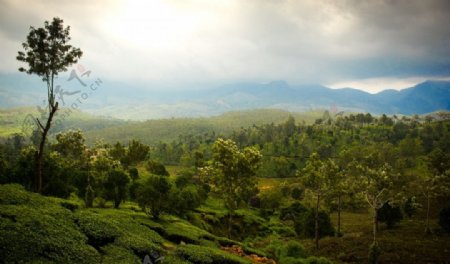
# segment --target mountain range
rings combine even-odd
[[[450,110],[450,81],[426,81],[409,88],[401,90],[385,90],[376,94],[372,94],[353,88],[332,89],[321,85],[312,85],[292,86],[284,81],[275,81],[263,84],[257,83],[234,83],[210,89],[186,89],[177,91],[149,90],[142,87],[129,87],[125,85],[104,81],[99,88],[93,92],[75,83],[64,83],[66,91],[78,91],[78,94],[66,95],[65,107],[69,107],[75,102],[78,109],[97,115],[130,120],[143,120],[176,117],[202,117],[213,116],[232,111],[267,108],[298,112],[326,109],[333,111],[360,112],[369,112],[373,114],[402,114],[407,115],[428,113],[440,110]],[[35,105],[44,100],[46,95],[44,85],[38,80],[29,77],[21,76],[17,80],[0,76],[0,108],[6,108]],[[86,91],[86,98],[80,100],[80,95]],[[36,90],[35,86],[43,87]]]

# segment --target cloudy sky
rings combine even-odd
[[[332,87],[353,87],[373,92],[388,88],[405,88],[427,79],[450,79],[450,1],[423,0],[385,1],[253,0],[190,0],[94,1],[90,0],[60,1],[54,0],[40,1],[0,0],[0,74],[16,73],[19,65],[15,57],[31,26],[40,27],[44,21],[59,15],[71,28],[72,44],[84,50],[84,55],[80,63],[105,79],[131,85],[138,85],[154,89],[170,88],[175,89],[187,89],[212,86],[242,81],[267,82],[274,80],[284,80],[291,84],[323,84]]]

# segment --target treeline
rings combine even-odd
[[[368,114],[359,114],[333,118],[326,112],[322,119],[317,119],[314,125],[297,124],[292,116],[287,121],[281,124],[268,124],[237,129],[227,136],[236,142],[239,147],[256,146],[261,152],[263,156],[258,176],[263,177],[291,177],[295,176],[296,171],[304,167],[307,160],[312,153],[317,152],[322,159],[338,157],[339,153],[345,149],[350,150],[366,146],[382,144],[386,146],[392,158],[393,166],[401,170],[413,168],[421,158],[430,154],[433,150],[447,152],[450,144],[448,121],[440,121],[434,122],[413,118],[404,117],[400,118],[383,116],[376,118]],[[169,143],[161,142],[152,147],[150,151],[151,157],[165,164],[189,166],[199,166],[211,157],[211,146],[217,137],[222,136],[212,132],[198,135],[181,135],[178,139]]]

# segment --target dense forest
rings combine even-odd
[[[45,147],[42,195],[59,198],[48,198],[30,193],[35,190],[34,157],[39,140],[15,134],[0,145],[0,181],[3,185],[0,200],[0,233],[1,259],[8,263],[20,261],[119,262],[127,263],[141,261],[144,257],[163,258],[169,263],[295,263],[319,263],[338,262],[363,263],[379,259],[383,263],[406,263],[427,261],[443,263],[450,257],[445,245],[450,241],[449,230],[450,121],[414,116],[373,116],[369,114],[333,115],[327,111],[312,124],[299,123],[290,115],[284,122],[241,127],[228,133],[180,134],[178,139],[147,145],[138,140],[131,140],[127,143],[100,140],[88,146],[82,130],[69,130],[58,133]],[[407,254],[422,245],[428,245],[418,257]],[[412,232],[419,243],[408,243],[402,239],[406,232],[410,240]],[[366,224],[355,231],[358,221]],[[28,247],[20,247],[26,239]]]

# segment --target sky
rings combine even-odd
[[[138,86],[153,90],[164,89],[192,89],[217,86],[237,82],[254,82],[263,83],[281,79],[293,85],[320,84],[333,88],[352,87],[373,93],[386,89],[400,89],[409,87],[428,79],[441,79],[450,80],[450,0],[427,0],[370,1],[348,0],[342,1],[310,0],[182,0],[102,1],[82,0],[72,1],[50,0],[42,1],[0,0],[0,74],[15,74],[20,65],[15,58],[31,26],[42,27],[44,21],[57,16],[63,19],[65,24],[71,27],[71,44],[82,49],[84,54],[79,63],[106,81],[122,83],[126,86]]]

